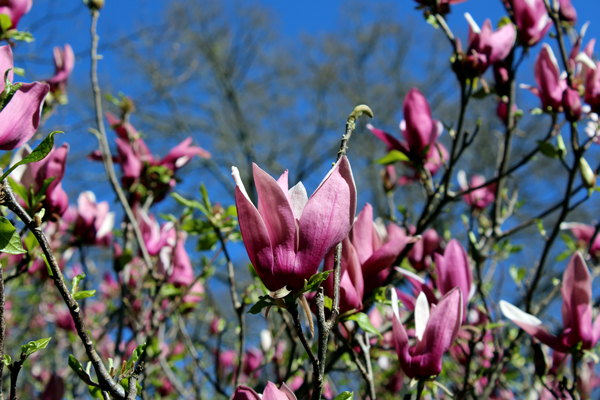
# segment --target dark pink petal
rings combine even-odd
[[[427,285],[424,279],[413,273],[402,268],[396,267],[395,270],[402,274],[414,288],[416,293],[423,292],[426,296],[429,304],[437,304],[438,300],[436,296],[433,292],[431,288]]]
[[[194,274],[190,259],[185,247],[185,243],[187,235],[185,232],[179,232],[177,243],[174,250],[173,259],[173,265],[172,274],[168,277],[168,282],[173,284],[177,287],[191,285],[194,280]]]
[[[362,308],[362,302],[364,291],[364,283],[359,261],[354,247],[347,236],[342,243],[342,257],[341,268],[340,291],[340,312],[343,313],[355,309],[359,312]],[[333,270],[336,249],[334,246],[327,254],[324,263],[324,271]],[[324,290],[324,294],[333,299],[333,273],[331,273],[328,278],[323,284]]]
[[[232,400],[261,400],[261,397],[251,388],[244,385],[239,385],[236,389],[232,398]]]
[[[371,282],[381,272],[391,267],[405,247],[413,238],[406,236],[393,239],[382,246],[367,260],[362,265],[362,273],[365,278],[365,284],[367,281]],[[367,284],[368,290],[374,289]]]
[[[277,289],[287,285],[289,289],[302,287],[304,281],[294,276],[296,233],[296,220],[287,195],[273,178],[253,163],[254,178],[258,196],[258,210],[268,231],[273,253],[273,273],[282,283]]]
[[[513,0],[512,5],[515,20],[519,30],[519,34],[520,42],[526,46],[533,46],[541,41],[552,25],[552,23],[543,0]]]
[[[29,12],[32,6],[33,0],[4,0],[0,2],[0,14],[5,14],[9,16],[12,22],[11,29],[16,29],[21,17]]]
[[[411,88],[404,99],[403,112],[406,129],[403,133],[404,137],[407,142],[411,152],[414,155],[422,153],[425,149],[427,145],[432,145],[437,138],[437,129],[432,119],[431,110],[428,102],[424,95],[416,88]]]
[[[393,338],[399,362],[405,374],[411,378],[415,377],[411,367],[412,359],[410,352],[410,346],[407,333],[400,321],[398,306],[398,299],[395,290],[392,290],[393,325]]]
[[[122,179],[126,186],[130,186],[135,180],[139,179],[142,171],[142,162],[136,154],[128,141],[124,139],[117,138],[116,141],[120,162],[123,173]]]
[[[329,250],[344,239],[352,227],[356,210],[356,190],[349,161],[344,155],[335,166],[308,201],[303,211],[299,224],[299,243],[295,274],[300,280],[307,279],[317,271],[319,265]]]
[[[539,94],[544,109],[550,107],[556,111],[562,109],[562,99],[564,90],[567,88],[566,80],[561,78],[561,73],[556,59],[550,46],[544,43],[543,47],[536,60],[534,69],[536,81],[538,86]]]
[[[473,281],[472,271],[467,253],[460,243],[453,238],[448,244],[444,252],[444,256],[435,253],[435,264],[437,275],[437,287],[441,294],[444,295],[456,287],[460,289],[462,293],[464,301],[463,315],[466,317],[466,311],[469,295]]]
[[[169,152],[160,162],[160,164],[174,171],[182,167],[190,161],[195,155],[205,158],[210,158],[211,156],[209,152],[197,146],[191,146],[192,138],[188,137],[178,145],[169,151]]]
[[[372,124],[367,124],[366,127],[378,138],[385,143],[388,147],[388,151],[393,150],[397,150],[403,152],[407,152],[408,150],[407,146],[399,141],[394,137],[388,133],[380,129],[375,128]]]
[[[584,342],[584,348],[589,349],[593,340],[592,321],[592,278],[588,268],[580,252],[578,250],[571,258],[563,276],[563,282],[561,290],[563,301],[562,311],[564,330],[570,328],[569,341],[572,346],[580,342]]]
[[[282,391],[288,398],[288,400],[297,400],[297,398],[291,389],[284,383],[281,384],[280,391]]]
[[[273,275],[273,254],[267,229],[257,209],[240,189],[236,186],[236,203],[240,229],[246,250],[251,262],[260,278],[267,288],[272,291],[279,290],[282,286],[277,281]]]
[[[14,62],[13,61],[13,54],[12,49],[10,45],[6,45],[4,46],[0,46],[0,87],[3,91],[5,87],[4,73],[5,74],[7,70],[11,69],[8,75],[8,79],[13,83],[14,75],[14,71],[12,70]]]

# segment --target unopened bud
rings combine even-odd
[[[577,90],[568,87],[563,93],[562,100],[566,118],[569,122],[574,122],[578,121],[581,116],[582,112],[582,106],[580,96]]]
[[[586,188],[591,189],[595,187],[596,183],[596,176],[586,160],[582,156],[580,159],[580,171],[581,177],[583,184]]]
[[[87,3],[89,8],[93,10],[99,10],[103,8],[105,0],[88,0],[88,2]]]
[[[563,139],[561,135],[559,133],[557,136],[557,154],[558,154],[560,158],[564,158],[567,153],[567,150]]]

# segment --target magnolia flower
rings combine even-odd
[[[80,194],[77,203],[77,216],[75,224],[74,233],[84,244],[101,244],[108,245],[111,239],[115,216],[114,212],[109,212],[109,205],[107,201],[97,203],[94,193],[90,191],[85,191]]]
[[[442,240],[435,229],[430,228],[421,234],[421,238],[414,243],[412,248],[408,254],[407,258],[412,267],[419,271],[425,270],[430,268],[434,254],[439,250],[442,243]],[[404,234],[414,235],[416,231],[416,227],[410,225],[409,232]]]
[[[571,122],[576,122],[581,118],[582,112],[582,108],[581,99],[578,91],[574,89],[567,87],[563,93],[562,102],[565,114],[567,120]]]
[[[249,257],[259,277],[269,290],[276,291],[287,286],[287,290],[297,290],[303,287],[304,281],[316,273],[321,262],[329,250],[343,240],[351,229],[356,209],[356,190],[349,161],[344,155],[336,164],[309,199],[305,187],[300,183],[288,190],[287,169],[277,182],[254,163],[253,169],[255,182],[259,198],[257,210],[247,194],[237,168],[232,166],[232,175],[236,183],[235,193],[237,210],[242,237]]]
[[[32,6],[33,0],[0,0],[0,14],[4,14],[8,16],[11,20],[12,24],[10,29],[16,29],[21,17],[29,12]]]
[[[55,75],[46,82],[50,84],[50,89],[53,93],[57,91],[64,92],[69,77],[74,67],[75,61],[75,56],[71,46],[66,43],[63,50],[59,47],[54,47],[54,53]]]
[[[473,296],[475,288],[473,284],[473,277],[470,262],[467,254],[463,246],[456,239],[452,239],[447,245],[443,255],[435,253],[435,265],[437,277],[435,281],[435,285],[439,291],[442,297],[457,287],[459,288],[465,301],[463,301],[463,315],[466,320],[467,314],[466,314],[468,302]],[[408,280],[418,293],[423,293],[431,304],[437,304],[438,300],[430,286],[419,276],[401,268],[395,268]]]
[[[41,109],[42,103],[49,90],[49,85],[36,82],[32,83],[23,83],[19,90],[15,93],[11,100],[0,111],[0,150],[12,150],[19,147],[31,139],[39,126]],[[5,83],[4,74],[10,69],[8,73],[8,79],[12,82],[14,77],[13,72],[13,54],[10,45],[0,46],[0,91],[5,90]],[[2,9],[4,7],[0,7],[0,14]]]
[[[440,152],[445,160],[449,156],[444,146],[436,142],[443,131],[443,126],[441,121],[433,120],[429,104],[421,92],[416,88],[412,88],[407,94],[405,98],[403,107],[404,119],[400,124],[400,130],[405,141],[400,141],[387,132],[376,128],[370,124],[367,124],[367,128],[377,137],[388,146],[388,151],[396,150],[406,155],[413,164],[420,164],[432,174],[435,174],[442,164],[440,156]],[[401,178],[400,183],[406,183],[406,181]]]
[[[296,396],[288,386],[284,382],[279,390],[273,382],[267,382],[267,384],[262,395],[257,394],[252,388],[242,385],[237,387],[233,396],[232,400],[297,400]]]
[[[62,180],[64,176],[69,147],[66,143],[57,148],[53,148],[49,154],[43,160],[17,167],[10,176],[22,185],[27,189],[32,188],[34,193],[38,193],[44,185],[47,180],[53,178],[47,187],[45,194],[45,198],[42,203],[47,215],[55,214],[61,217],[68,208],[68,197],[62,186]],[[25,146],[17,151],[11,163],[13,164],[27,156],[32,150]]]
[[[564,331],[558,337],[551,334],[538,318],[521,310],[504,300],[500,301],[500,309],[503,315],[519,326],[523,330],[553,349],[565,353],[581,343],[582,350],[588,350],[594,347],[600,337],[600,317],[592,325],[592,278],[588,268],[580,252],[578,251],[572,256],[564,273],[561,292],[563,298],[562,313]]]
[[[600,234],[594,237],[596,227],[579,223],[562,223],[560,226],[561,229],[566,230],[570,230],[578,241],[580,246],[587,248],[589,245],[589,254],[593,259],[597,261],[600,257]],[[590,244],[593,237],[594,239],[593,243]]]
[[[577,13],[570,0],[559,0],[559,15],[561,20],[565,21],[571,25],[575,25],[577,21]]]
[[[176,287],[185,286],[189,286],[194,280],[194,274],[190,259],[185,247],[185,242],[187,237],[187,233],[183,231],[178,232],[177,241],[175,238],[175,231],[172,229],[172,235],[167,239],[166,244],[160,251],[159,256],[159,261],[158,265],[160,273],[170,273],[166,282],[174,284]]]
[[[395,290],[392,290],[393,328],[393,335],[398,358],[402,369],[407,376],[414,379],[428,378],[439,375],[442,369],[442,356],[451,346],[455,340],[461,327],[463,304],[461,291],[456,287],[444,296],[436,306],[431,308],[424,293],[420,294],[417,298],[414,314],[416,345],[410,346],[407,332],[400,322],[398,303],[398,298]]]
[[[172,222],[168,222],[160,226],[153,215],[149,215],[139,206],[135,211],[142,236],[148,252],[151,256],[158,255],[162,249],[166,246],[169,239],[173,239],[175,235],[174,230],[174,226]]]
[[[512,0],[512,6],[516,23],[519,30],[519,39],[524,46],[533,46],[541,41],[550,28],[552,24],[543,0]]]
[[[512,23],[507,24],[500,28],[494,32],[490,20],[486,19],[481,29],[469,13],[465,13],[465,17],[469,25],[469,37],[468,42],[469,46],[466,55],[466,60],[468,64],[480,74],[483,74],[489,66],[504,60],[509,54],[512,49],[516,36],[516,30]]]
[[[469,193],[464,195],[463,198],[466,203],[473,208],[480,210],[485,208],[494,201],[495,197],[496,183],[474,190]],[[460,170],[457,177],[460,187],[463,191],[483,185],[486,181],[485,177],[477,174],[472,176],[470,183],[467,183],[465,171]]]
[[[535,63],[535,77],[538,87],[534,88],[527,85],[521,85],[522,88],[526,88],[539,97],[542,102],[542,106],[543,110],[551,109],[556,112],[562,110],[562,105],[563,93],[567,88],[566,75],[561,73],[557,61],[551,48],[548,44],[544,43],[543,47],[538,56]]]

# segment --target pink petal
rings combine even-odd
[[[409,341],[407,333],[400,320],[397,303],[397,298],[395,290],[392,290],[393,325],[393,338],[399,362],[405,374],[411,378],[416,377],[411,368],[412,358],[409,351],[410,347]]]
[[[457,240],[452,239],[448,244],[444,252],[444,256],[435,253],[435,263],[437,274],[437,286],[443,296],[455,287],[459,287],[463,295],[464,303],[463,315],[466,317],[466,309],[473,279],[471,268],[468,256],[465,250]]]
[[[571,258],[563,276],[563,282],[561,290],[563,301],[562,311],[564,328],[572,328],[569,335],[572,346],[582,340],[584,344],[584,348],[589,348],[593,339],[592,322],[592,278],[588,268],[580,252],[578,250]]]
[[[366,127],[378,138],[382,141],[388,146],[388,150],[397,150],[402,152],[406,152],[408,150],[407,147],[390,134],[382,130],[375,128],[372,124],[367,124]]]
[[[373,211],[372,206],[367,202],[357,217],[351,232],[351,239],[353,244],[356,249],[360,263],[363,264],[372,256],[374,250],[373,245]]]
[[[263,393],[262,400],[289,400],[288,394],[280,390],[276,387],[276,385],[271,382],[268,382],[265,389]]]
[[[344,155],[311,197],[304,208],[299,224],[299,244],[296,262],[296,276],[307,279],[317,271],[319,265],[328,251],[343,240],[349,232],[353,223],[356,210],[356,190],[349,161]]]
[[[428,102],[424,95],[416,88],[411,88],[407,94],[404,100],[403,110],[404,118],[406,122],[406,131],[403,133],[412,154],[418,154],[422,152],[427,145],[431,145],[435,142],[437,130],[434,125],[431,114],[431,110]]]
[[[232,398],[232,400],[261,400],[261,397],[251,388],[244,385],[239,385],[236,389],[234,394]]]
[[[11,150],[20,146],[30,140],[35,133],[39,125],[40,120],[41,106],[44,99],[49,90],[49,85],[36,82],[35,83],[23,84],[10,101],[0,113],[0,150]]]

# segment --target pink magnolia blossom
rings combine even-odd
[[[75,61],[75,56],[72,48],[69,44],[65,44],[64,48],[54,47],[54,53],[55,75],[46,82],[50,84],[50,92],[64,92],[69,77],[74,67]]]
[[[435,284],[441,296],[445,295],[455,288],[459,288],[463,297],[463,315],[466,322],[468,302],[474,293],[473,278],[470,261],[464,247],[456,239],[452,239],[447,245],[443,255],[435,253],[435,259],[436,277]],[[438,299],[433,292],[432,288],[419,276],[403,269],[397,268],[415,289],[417,293],[423,292],[431,304],[438,304]]]
[[[531,87],[527,85],[521,85],[522,88],[526,88],[539,97],[542,103],[543,110],[551,109],[556,112],[562,111],[563,93],[567,88],[566,75],[561,74],[557,61],[551,48],[548,44],[544,43],[542,48],[536,60],[534,69],[537,88]]]
[[[494,201],[495,197],[496,184],[494,183],[478,189],[474,190],[469,193],[464,195],[463,198],[466,203],[473,208],[480,210],[485,208]],[[467,183],[466,174],[461,170],[458,174],[458,180],[461,190],[467,190],[470,188],[474,188],[483,185],[486,181],[485,177],[477,174],[472,176],[470,183]]]
[[[559,0],[559,4],[560,6],[559,11],[559,15],[561,20],[565,21],[571,25],[575,25],[577,21],[577,12],[572,4],[571,0]]]
[[[183,298],[184,303],[192,304],[199,303],[204,297],[205,293],[205,289],[203,283],[199,280],[191,286],[187,293]]]
[[[10,29],[16,29],[21,17],[29,12],[32,6],[33,0],[0,0],[0,14],[6,14],[11,20],[12,24]]]
[[[454,342],[461,326],[463,305],[462,295],[460,289],[456,288],[446,294],[435,307],[431,308],[424,293],[420,294],[417,299],[414,313],[416,344],[411,347],[406,329],[401,325],[396,291],[392,289],[393,327],[393,333],[396,350],[402,369],[408,377],[420,379],[440,375],[442,368],[442,356],[451,346]]]
[[[593,348],[600,337],[600,317],[592,325],[592,278],[588,268],[580,252],[578,251],[572,256],[564,273],[561,291],[563,299],[562,311],[563,325],[564,329],[558,337],[551,334],[538,318],[522,311],[508,302],[501,300],[500,309],[503,315],[519,326],[523,330],[553,349],[565,353],[575,346],[581,343],[581,349],[588,350]]]
[[[31,139],[39,126],[41,109],[42,103],[49,90],[49,85],[36,82],[32,83],[23,83],[21,87],[0,112],[0,150],[12,150],[19,147]],[[8,78],[12,83],[13,79],[13,55],[10,44],[5,46],[0,46],[0,91],[3,91],[5,87],[4,75],[7,70],[12,69],[8,74]]]
[[[57,148],[53,148],[49,154],[43,160],[18,167],[11,175],[13,179],[21,184],[27,189],[32,188],[35,194],[43,187],[45,179],[55,178],[49,185],[45,193],[46,198],[43,201],[43,205],[46,210],[47,215],[55,214],[62,217],[68,207],[68,197],[62,186],[62,180],[64,176],[69,147],[66,143]],[[13,159],[13,164],[30,154],[31,150],[23,146],[15,155]]]
[[[563,94],[562,100],[564,112],[566,117],[568,121],[572,122],[576,122],[581,118],[582,112],[582,105],[580,96],[578,91],[574,89],[567,87]]]
[[[466,55],[466,62],[479,74],[483,74],[489,66],[502,61],[508,56],[514,44],[516,36],[516,30],[512,23],[507,24],[498,29],[494,33],[490,19],[486,19],[481,29],[468,12],[464,14],[469,24],[469,37],[468,42],[469,46]]]
[[[258,369],[262,363],[264,358],[262,351],[254,347],[250,347],[245,353],[243,359],[242,368],[244,375],[251,376],[258,373]]]
[[[316,273],[321,262],[329,250],[343,240],[349,232],[352,226],[356,209],[356,190],[349,161],[344,155],[336,164],[309,199],[303,184],[299,183],[288,191],[287,169],[277,182],[254,163],[254,177],[259,198],[257,210],[247,194],[236,167],[232,167],[232,175],[236,183],[235,195],[240,228],[246,249],[252,263],[261,280],[269,290],[274,291],[287,286],[288,290],[296,290],[303,287],[304,281]]]
[[[595,236],[593,243],[590,244],[595,232],[595,227],[590,225],[586,225],[581,223],[562,223],[560,228],[564,230],[566,229],[570,230],[578,241],[580,246],[585,248],[590,247],[589,254],[595,261],[600,260],[600,234]]]
[[[368,294],[386,278],[392,265],[412,238],[403,234],[400,228],[394,224],[389,224],[387,230],[383,227],[378,227],[373,220],[373,208],[368,202],[357,216],[351,232],[343,241],[342,254],[340,289],[340,311],[343,313],[355,309],[358,313],[362,308],[363,295]],[[325,258],[324,270],[333,270],[334,264],[335,248],[332,248]],[[333,274],[323,284],[325,296],[333,297]]]
[[[519,30],[519,39],[524,46],[533,46],[541,41],[550,28],[552,24],[543,0],[512,0],[512,6],[516,23]]]
[[[94,193],[90,191],[85,191],[80,194],[77,203],[77,218],[75,224],[74,234],[85,244],[99,244],[108,245],[112,237],[112,229],[114,225],[115,216],[114,212],[109,212],[109,204],[105,201],[97,203]]]
[[[139,206],[135,211],[142,236],[148,252],[152,256],[158,255],[163,248],[167,245],[167,241],[174,238],[174,225],[170,222],[165,223],[160,227],[154,215],[149,215]]]
[[[276,385],[271,382],[267,382],[267,384],[262,395],[257,394],[252,388],[242,385],[237,387],[233,396],[232,400],[297,400],[296,396],[288,386],[284,382],[279,390]]]
[[[194,274],[190,259],[185,247],[185,242],[187,237],[187,233],[182,231],[178,233],[178,239],[175,241],[175,231],[167,241],[167,245],[160,250],[159,257],[159,271],[162,273],[170,273],[166,282],[174,284],[176,287],[185,286],[189,286],[194,280]]]
[[[422,233],[421,238],[414,243],[412,248],[408,253],[407,258],[412,267],[419,271],[430,269],[434,254],[440,250],[442,242],[442,239],[434,228],[429,228]],[[404,232],[402,228],[402,234],[407,235],[415,235],[416,231],[416,226],[410,226],[408,232]]]

